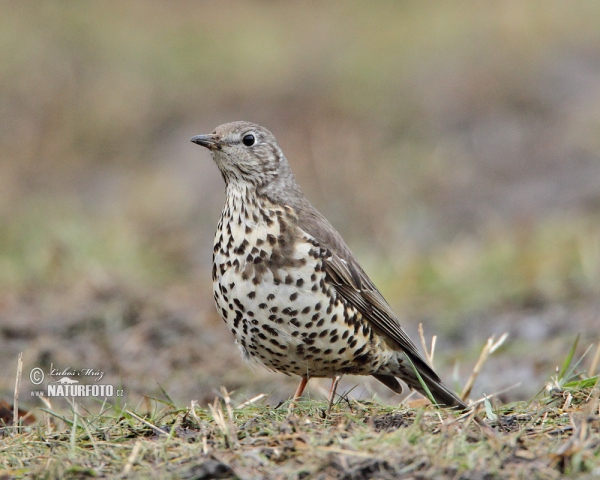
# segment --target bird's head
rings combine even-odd
[[[265,128],[253,123],[241,121],[219,125],[211,134],[195,136],[191,138],[192,142],[209,149],[215,162],[220,170],[227,185],[243,185],[247,188],[254,188],[263,193],[277,193],[277,190],[296,189],[297,185],[286,158],[280,148],[274,135]]]

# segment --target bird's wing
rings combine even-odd
[[[301,213],[297,225],[317,241],[321,247],[328,249],[325,258],[325,270],[329,278],[339,295],[358,310],[370,323],[396,343],[412,360],[418,366],[425,370],[434,381],[441,381],[438,376],[428,364],[401,326],[398,319],[379,291],[355,259],[352,253],[339,234],[319,212],[311,206]]]

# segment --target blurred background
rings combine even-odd
[[[465,382],[487,337],[509,332],[508,340],[487,364],[475,387],[473,399],[521,383],[501,396],[504,401],[527,398],[539,391],[563,361],[577,334],[581,334],[578,356],[600,336],[600,3],[539,1],[462,2],[212,2],[147,0],[123,2],[4,2],[0,20],[0,398],[12,399],[18,352],[24,352],[23,403],[40,407],[27,373],[33,368],[92,368],[106,372],[103,382],[123,386],[130,404],[147,395],[160,395],[159,383],[178,404],[210,402],[223,384],[240,400],[265,392],[273,404],[292,393],[297,380],[244,364],[230,334],[213,307],[210,278],[212,240],[224,198],[224,183],[206,151],[188,141],[192,135],[211,132],[218,124],[236,120],[254,121],[274,131],[306,195],[342,234],[418,344],[417,327],[422,322],[427,336],[438,335],[435,368],[456,388]],[[343,388],[353,395],[397,402],[398,398],[382,386],[359,377],[347,377]],[[321,398],[329,382],[316,380],[309,388],[311,397]]]

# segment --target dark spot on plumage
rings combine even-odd
[[[267,324],[262,324],[261,327],[265,331],[273,336],[278,336],[278,330],[274,328]]]
[[[301,313],[304,315],[308,314],[310,311],[310,306],[308,306],[303,309],[302,309]]]
[[[330,304],[326,310],[327,315],[328,314],[331,314],[333,310],[333,306]]]
[[[291,335],[294,337],[297,337],[298,336],[300,332],[298,331],[293,331]]]
[[[314,343],[314,339],[310,338],[310,336],[308,337],[303,338],[304,343],[308,345],[313,345]]]
[[[233,301],[236,306],[243,312],[245,311],[245,309],[241,302],[236,298],[234,298]]]
[[[326,319],[322,318],[317,322],[316,326],[319,328],[323,326],[325,322],[325,320]]]
[[[356,350],[354,353],[355,356],[361,355],[366,348],[366,345],[363,345],[363,346]]]
[[[249,311],[245,313],[247,314],[246,315],[250,317],[254,317],[254,312],[250,311]]]
[[[338,354],[343,354],[347,349],[348,348],[344,347],[340,349],[339,348]]]
[[[259,321],[255,319],[251,320],[251,323],[254,325],[258,325],[259,323]]]
[[[249,292],[247,296],[248,296],[249,299],[254,299],[256,296],[256,291],[253,291]]]
[[[311,274],[310,280],[313,282],[315,282],[317,278],[317,276],[314,272],[313,274]]]
[[[295,292],[291,294],[289,298],[291,302],[292,301],[295,301],[298,297],[299,294],[296,292]]]
[[[306,322],[305,328],[308,329],[312,328],[313,326],[313,322],[308,322],[307,324]]]
[[[319,337],[322,338],[328,335],[329,331],[326,329],[324,330],[323,330],[319,333]]]
[[[319,317],[319,313],[318,312],[314,314],[313,314],[311,318],[312,321],[317,321]]]
[[[259,246],[261,246],[264,242],[264,240],[260,238],[259,237],[256,241],[256,245]]]
[[[274,306],[269,309],[270,314],[271,313],[277,313],[278,311],[278,307],[276,306]]]
[[[361,325],[359,322],[355,322],[354,325],[354,334],[356,335],[360,329]]]
[[[251,262],[253,261],[253,257],[252,254],[248,254],[246,258],[246,262]]]
[[[271,246],[275,245],[276,241],[277,241],[275,236],[271,234],[267,234],[267,240]]]
[[[248,225],[246,225],[245,228],[245,232],[246,234],[250,234],[252,231],[251,227]]]
[[[342,335],[342,339],[345,340],[347,337],[348,339],[349,331],[347,330],[346,329]]]
[[[253,255],[257,255],[255,254],[259,253],[259,249],[255,246],[254,246],[251,251],[252,256]]]
[[[254,264],[259,264],[263,262],[263,258],[262,258],[259,256],[258,256],[254,258]]]
[[[361,365],[367,364],[370,359],[371,361],[371,356],[367,353],[362,355],[356,356],[354,358],[354,363],[357,363]]]
[[[291,275],[287,275],[285,280],[285,284],[290,285],[293,283],[293,277]]]
[[[337,342],[339,340],[339,336],[337,335],[335,335],[331,337],[330,342],[333,343]]]
[[[228,316],[228,311],[223,308],[221,310],[222,316],[225,320]]]
[[[311,286],[311,291],[314,292],[316,292],[318,290],[318,286],[317,284],[313,284],[312,288]]]
[[[275,321],[277,318],[278,317],[274,314],[270,315],[269,315],[268,319],[271,321]]]
[[[299,328],[301,324],[300,323],[297,318],[292,318],[290,321],[291,324],[298,328]]]
[[[251,333],[258,333],[259,331],[260,330],[256,327],[252,327],[250,330]]]
[[[270,293],[267,297],[267,300],[270,301],[275,299],[275,295],[271,293],[271,295]]]
[[[322,305],[321,304],[320,302],[316,304],[314,308],[317,312],[318,311],[320,310]]]
[[[260,309],[265,309],[267,308],[267,304],[265,303],[260,303],[259,306]]]

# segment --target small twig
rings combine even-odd
[[[327,413],[326,415],[329,416],[330,414],[336,392],[339,382],[341,378],[341,375],[336,375],[333,380],[332,383],[329,394],[329,397]]]
[[[52,430],[52,425],[51,421],[50,416],[47,412],[44,412],[46,423],[46,434],[50,434]],[[41,396],[37,397],[46,405],[47,410],[52,410],[52,405],[49,398],[47,397]]]
[[[71,401],[73,413],[73,421],[71,426],[70,441],[70,456],[74,458],[75,457],[76,443],[76,438],[78,418],[77,404],[76,403],[74,397],[70,399]]]
[[[201,426],[201,422],[195,410],[195,408],[197,405],[197,401],[195,400],[191,400],[190,412],[192,416],[196,422],[198,427],[200,428]]]
[[[237,444],[237,436],[235,432],[236,428],[234,422],[234,416],[232,407],[230,394],[224,386],[221,386],[221,392],[223,396],[228,416],[228,430],[230,434],[232,440]]]
[[[490,354],[492,353],[503,344],[509,333],[503,333],[498,340],[499,341],[494,342],[494,336],[489,337],[481,352],[479,357],[467,382],[460,396],[464,402],[469,397],[475,381],[479,374],[484,364],[487,360]]]
[[[433,367],[433,355],[435,347],[436,339],[435,334],[432,338],[431,347],[431,353],[428,351],[422,323],[419,323],[418,330],[424,354],[429,366]]]
[[[142,443],[139,439],[135,444],[129,456],[126,464],[123,470],[123,474],[124,476],[128,475],[131,471],[134,463],[136,460],[138,456],[142,446]]]
[[[228,422],[225,418],[223,410],[220,406],[220,402],[218,398],[215,398],[214,404],[209,404],[209,408],[212,414],[214,421],[217,426],[221,431],[225,439],[228,444],[237,444],[237,437],[234,433],[233,426],[233,421]]]
[[[253,404],[263,399],[269,395],[265,393],[262,393],[240,404],[236,407],[236,409],[240,409]]]
[[[596,349],[592,362],[588,371],[588,376],[590,377],[594,377],[598,366],[600,362],[600,342],[599,342]]]
[[[125,412],[153,429],[156,433],[167,436],[169,435],[164,431],[142,418],[135,414],[129,410],[124,410]]]
[[[19,393],[22,374],[23,362],[22,358],[23,356],[23,352],[20,352],[18,358],[17,370],[16,377],[14,394],[13,403],[13,425],[15,428],[14,432],[18,434],[19,428],[19,422],[18,407]]]

